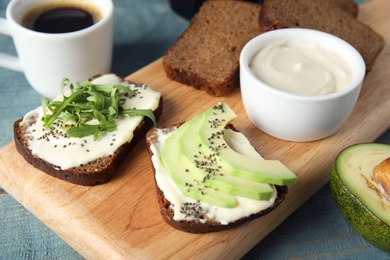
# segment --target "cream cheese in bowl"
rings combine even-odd
[[[252,59],[249,65],[252,72],[262,81],[271,86],[290,93],[305,95],[320,95],[334,93],[346,87],[352,82],[353,76],[352,70],[341,56],[336,53],[317,44],[306,41],[298,41],[294,40],[290,41],[282,40],[283,41],[274,42],[266,46],[257,52]]]
[[[316,30],[299,28],[286,28],[263,33],[249,41],[244,47],[240,56],[240,84],[243,103],[248,117],[255,126],[267,134],[280,139],[291,141],[304,142],[322,139],[334,134],[342,127],[352,111],[358,98],[366,70],[363,59],[357,50],[348,43],[333,35]],[[252,70],[254,60],[256,70]]]

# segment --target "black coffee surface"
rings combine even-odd
[[[63,33],[72,32],[84,29],[92,25],[93,25],[94,21],[93,17],[90,13],[85,10],[77,8],[69,7],[59,8],[50,10],[43,13],[36,19],[33,26],[33,30],[35,31],[47,33]]]

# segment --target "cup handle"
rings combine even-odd
[[[3,67],[13,70],[21,72],[23,71],[20,62],[19,58],[15,56],[4,53],[0,53],[0,66]],[[9,26],[7,20],[3,18],[0,18],[0,34],[5,34],[3,35],[11,36],[11,33],[8,26]]]

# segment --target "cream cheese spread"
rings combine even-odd
[[[70,137],[66,135],[66,128],[56,128],[55,130],[45,129],[42,118],[43,114],[42,107],[38,107],[25,115],[21,123],[28,127],[29,140],[28,147],[32,150],[32,154],[62,169],[66,169],[79,166],[87,163],[99,158],[111,155],[123,144],[132,140],[133,136],[133,132],[142,121],[144,117],[138,116],[129,117],[125,116],[119,116],[116,121],[118,129],[112,132],[107,132],[96,141],[93,140],[93,136],[88,136],[80,138]],[[93,80],[92,83],[97,84],[120,84],[129,87],[137,92],[136,96],[127,98],[122,106],[126,109],[134,108],[141,109],[150,109],[154,110],[158,107],[161,93],[156,91],[144,84],[131,84],[127,82],[122,82],[121,78],[113,74],[105,74]],[[36,122],[30,126],[30,121]],[[58,99],[63,98],[60,95]]]
[[[323,95],[336,92],[346,87],[352,82],[353,76],[352,70],[341,56],[334,52],[317,44],[308,42],[296,41],[279,41],[268,45],[257,52],[250,62],[249,66],[255,76],[268,85],[273,87],[290,93],[302,95]]]
[[[175,129],[169,133],[163,130],[158,130],[158,141],[153,142],[150,147],[153,154],[152,156],[152,160],[155,170],[157,186],[164,192],[165,198],[171,202],[172,209],[174,210],[174,221],[187,220],[197,220],[204,223],[207,219],[197,218],[196,216],[185,214],[181,209],[182,205],[189,203],[193,205],[199,204],[199,201],[186,197],[179,189],[170,177],[160,159],[160,153],[164,144],[164,141],[173,133]],[[225,208],[219,207],[202,202],[200,202],[202,213],[209,219],[220,222],[221,224],[226,225],[241,218],[246,217],[273,206],[277,195],[276,189],[275,190],[273,195],[270,200],[256,200],[235,196],[239,206],[232,208]],[[224,137],[227,144],[235,151],[255,159],[263,159],[250,144],[246,137],[243,134],[227,129],[224,132]]]

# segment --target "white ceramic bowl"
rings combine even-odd
[[[360,92],[366,70],[364,61],[355,48],[343,40],[327,33],[309,29],[291,28],[276,30],[264,33],[254,38],[246,44],[241,53],[240,60],[240,81],[243,103],[248,116],[254,125],[269,135],[285,140],[301,142],[317,140],[330,136],[340,129],[353,109]],[[257,78],[249,68],[249,64],[255,54],[261,49],[272,42],[291,39],[300,39],[318,44],[339,54],[349,65],[354,75],[351,84],[338,92],[316,96],[307,96],[289,93],[275,88],[266,84]]]

